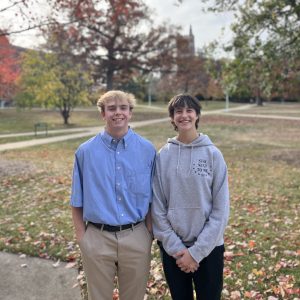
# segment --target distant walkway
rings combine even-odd
[[[22,148],[63,141],[91,136],[95,135],[104,128],[102,126],[95,127],[87,127],[67,129],[55,130],[49,130],[48,133],[51,134],[59,134],[61,133],[66,135],[58,136],[48,137],[37,139],[28,140],[24,141],[0,144],[0,152],[9,150]],[[246,114],[240,113],[237,111],[245,110],[253,107],[255,105],[250,104],[227,109],[221,109],[208,111],[204,111],[200,114],[204,115],[208,115],[219,114],[231,116],[273,119],[292,120],[299,120],[300,122],[300,117],[282,116],[277,115],[255,114]],[[130,125],[133,128],[141,127],[159,123],[169,121],[169,117],[164,118],[142,121],[131,122]],[[35,132],[29,132],[25,133],[6,134],[0,135],[0,138],[16,137],[25,136],[33,136]],[[71,133],[69,134],[64,134],[66,133]]]
[[[35,131],[30,131],[32,132],[13,133],[5,134],[0,134],[0,138],[18,137],[27,136],[33,136],[37,135],[37,136],[41,135],[45,135],[45,132],[43,131],[39,131],[35,133]],[[61,129],[53,130],[48,130],[48,133],[54,134],[69,133],[76,132],[80,132],[85,131],[90,129],[90,127],[82,128],[82,127],[80,128]]]
[[[35,139],[17,142],[7,143],[0,145],[0,151],[3,151],[28,147],[45,144],[64,141],[74,139],[90,136],[92,136],[96,134],[103,129],[103,126],[96,127],[91,127],[71,129],[59,130],[48,131],[48,133],[60,133],[73,132],[73,133],[66,135],[52,137],[48,137],[39,139]],[[130,123],[131,128],[135,128],[140,127],[167,121],[170,118],[163,118],[159,119],[149,120],[143,121],[139,121]],[[0,135],[0,137],[10,137],[21,136],[32,135],[31,131],[30,133],[23,133]]]
[[[273,119],[290,120],[299,120],[300,122],[300,117],[285,116],[275,115],[257,114],[250,114],[232,113],[226,113],[226,115],[233,116],[243,117],[256,118]]]

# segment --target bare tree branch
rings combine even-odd
[[[5,7],[1,9],[0,8],[0,13],[5,11],[13,7],[18,5],[19,4],[23,2],[22,0],[18,1],[17,1],[12,4],[9,6]]]

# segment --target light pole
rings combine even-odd
[[[148,105],[151,106],[152,104],[152,83],[153,75],[150,71],[148,78]]]
[[[225,105],[225,110],[228,111],[229,107],[229,96],[228,89],[225,90],[226,95],[225,100],[226,98]]]
[[[236,88],[235,84],[231,82],[232,83],[227,83],[225,86],[224,91],[225,89],[225,111],[228,111],[229,107],[229,99],[230,101],[229,92],[234,93],[235,88]]]

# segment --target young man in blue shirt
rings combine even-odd
[[[152,238],[149,211],[149,205],[151,201],[151,183],[152,173],[155,157],[155,149],[151,143],[134,132],[128,125],[135,102],[133,95],[120,91],[109,91],[99,99],[97,105],[106,124],[104,130],[78,147],[75,156],[71,197],[72,215],[75,228],[76,237],[80,247],[88,285],[89,300],[112,300],[115,276],[117,273],[120,299],[125,300],[143,300],[150,268]]]

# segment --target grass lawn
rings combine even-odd
[[[9,109],[0,110],[0,134],[23,132],[34,132],[34,124],[40,122],[48,124],[48,130],[64,129],[82,127],[97,126],[105,124],[99,116],[99,113],[96,108],[75,111],[71,113],[71,116],[69,120],[70,125],[64,125],[63,120],[59,113],[59,112],[51,110],[17,110],[13,108]],[[136,108],[137,113],[132,120],[137,121],[147,119],[153,119],[167,116],[165,110],[158,110],[142,108]]]
[[[46,135],[46,133],[41,131],[35,136],[35,135],[14,136],[7,137],[3,137],[3,139],[0,135],[0,144],[11,143],[17,142],[30,140],[35,139],[41,139],[53,137],[58,136],[69,135],[70,133],[71,132],[67,132],[51,133],[51,132]],[[78,133],[83,132],[86,130],[79,131],[75,133]]]
[[[277,103],[263,103],[265,104],[261,107],[254,106],[251,110],[244,110],[240,111],[241,113],[246,114],[255,114],[262,115],[260,114],[272,116],[273,115],[277,115],[293,117],[300,117],[300,104],[298,103],[279,104]]]
[[[24,109],[17,109],[13,108],[7,109],[0,109],[0,134],[20,132],[30,132],[34,131],[34,124],[39,122],[48,123],[48,130],[71,128],[93,126],[104,125],[100,117],[99,119],[99,113],[96,107],[90,107],[88,108],[79,108],[72,112],[69,121],[70,125],[64,125],[63,120],[59,112],[54,110]],[[155,104],[151,107],[144,105],[135,107],[133,121],[138,121],[146,119],[151,119],[160,118],[168,116],[166,106],[166,104],[160,103],[159,105]],[[202,102],[203,111],[205,111],[224,108],[224,102],[218,101],[209,101],[206,103]],[[232,104],[231,107],[236,106],[240,104]]]
[[[281,299],[299,299],[300,277],[299,259],[300,251],[300,222],[299,218],[300,180],[300,121],[245,118],[221,115],[202,116],[200,123],[200,131],[209,135],[223,153],[228,165],[231,197],[231,215],[225,238],[225,259],[223,299],[266,299],[270,300]],[[69,202],[73,156],[75,150],[84,139],[17,150],[2,152],[0,158],[0,250],[73,262],[78,256],[79,251],[75,241],[72,226]],[[150,299],[170,299],[163,277],[157,248],[154,243],[152,265],[148,291]],[[169,123],[164,123],[135,130],[151,140],[158,149],[164,144],[167,138],[176,135]]]

